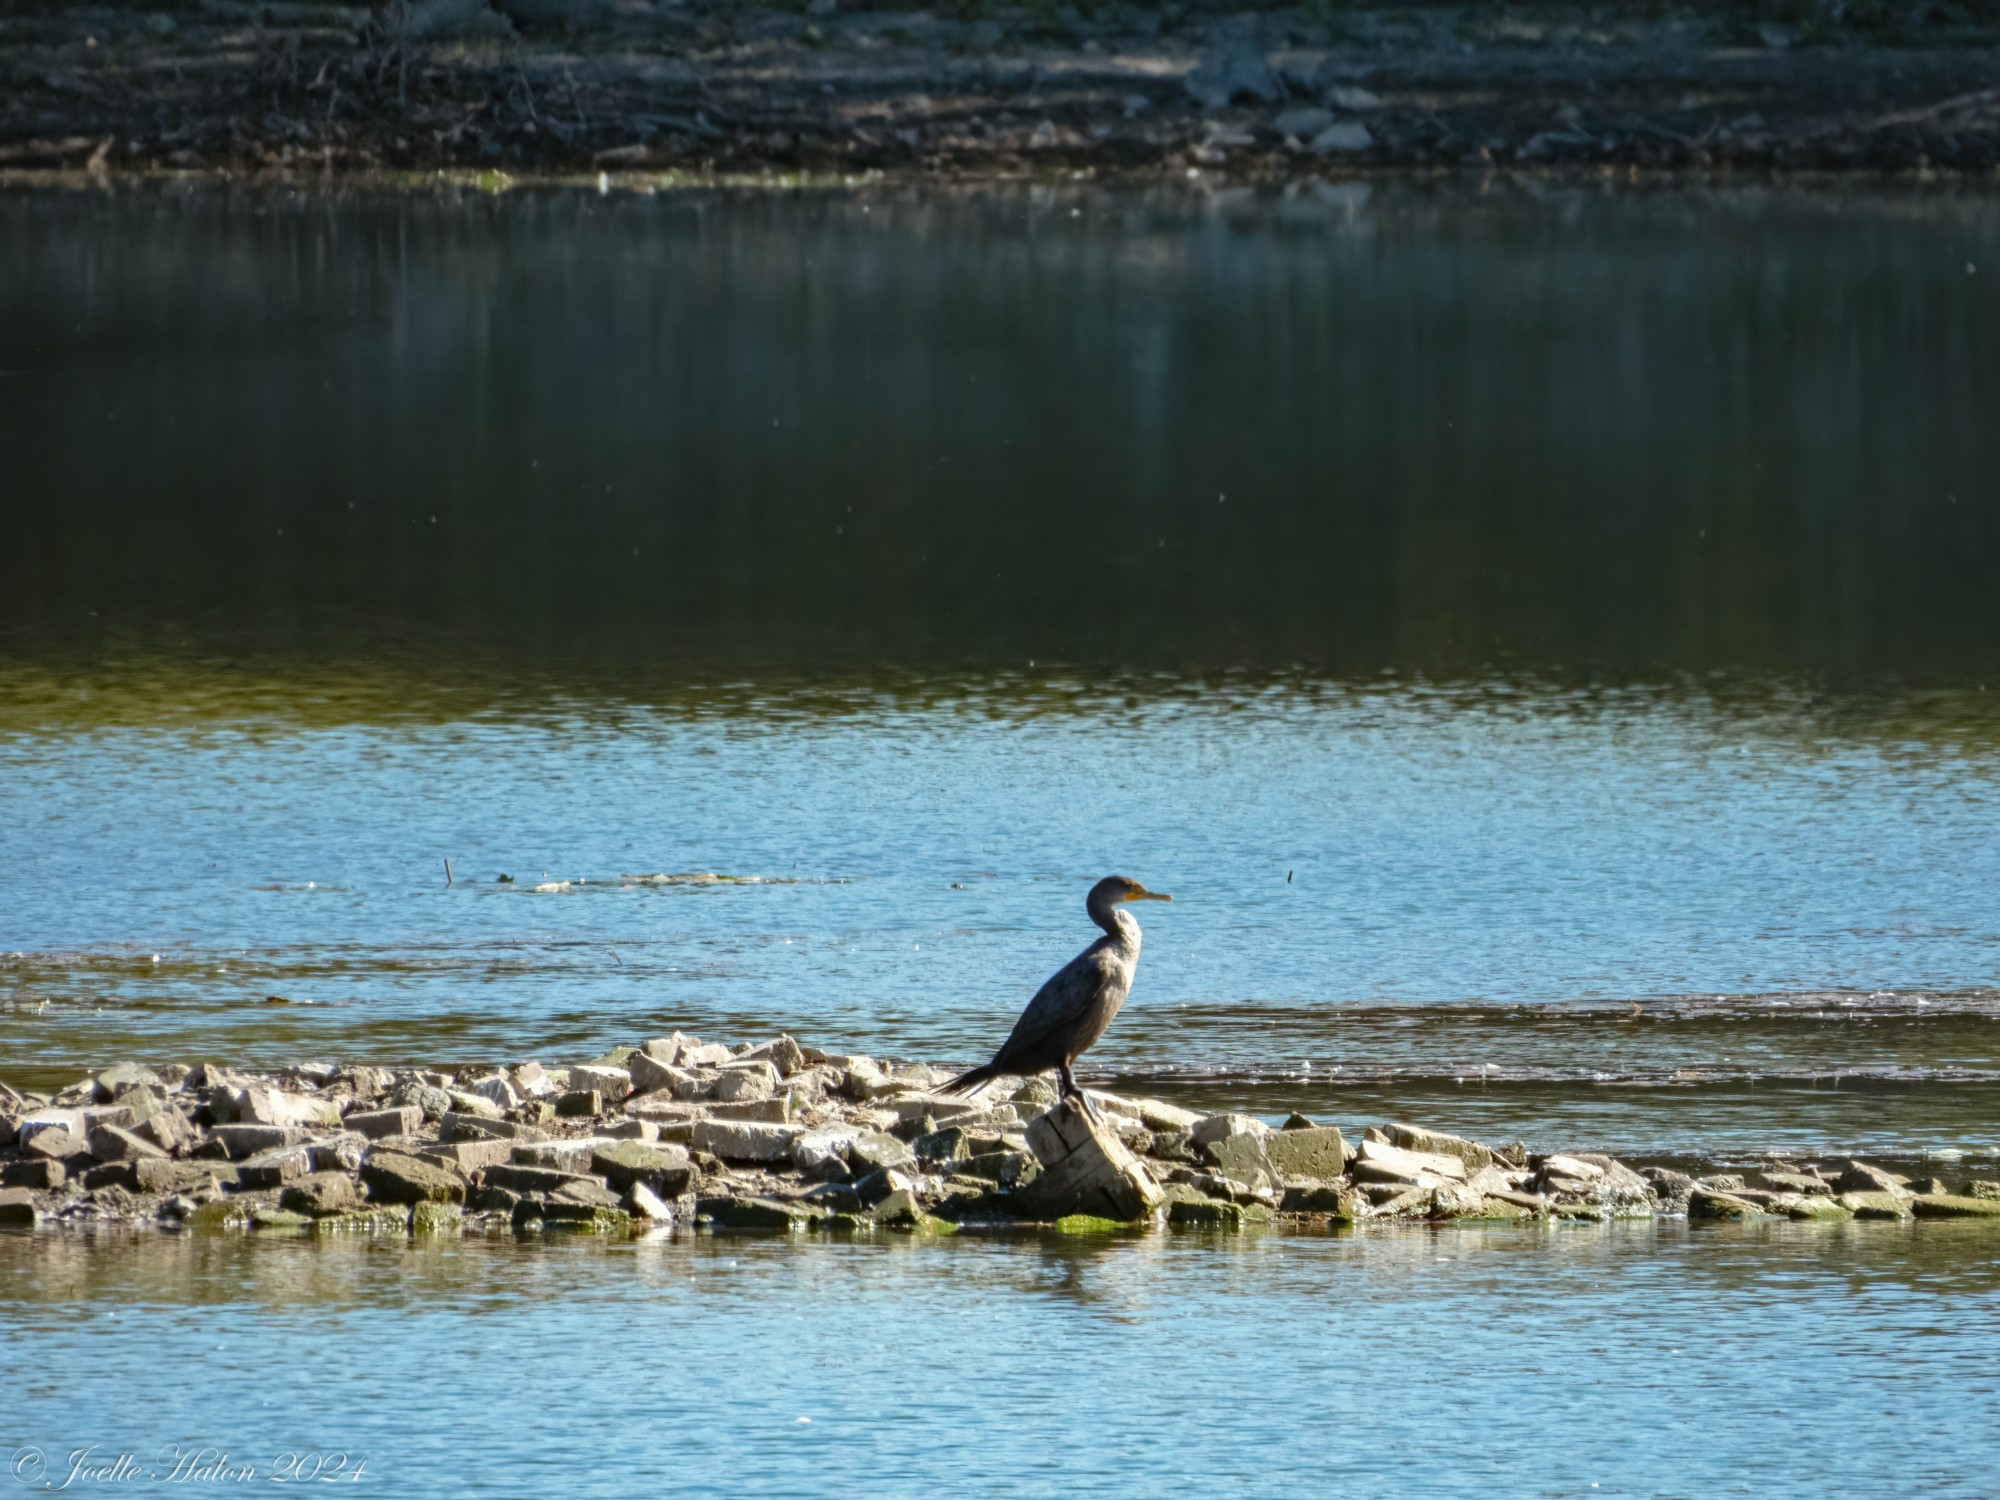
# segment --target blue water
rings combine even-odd
[[[1992,1362],[2000,1305],[1991,1231],[1933,1224],[1698,1228],[1626,1224],[1538,1230],[1393,1230],[1344,1235],[1157,1236],[1091,1245],[1032,1239],[821,1243],[734,1237],[625,1243],[291,1243],[264,1235],[41,1243],[0,1235],[0,1347],[12,1375],[6,1440],[62,1458],[87,1444],[151,1462],[164,1446],[213,1447],[266,1475],[282,1452],[342,1453],[367,1466],[347,1492],[404,1495],[944,1493],[1039,1496],[1057,1492],[1268,1496],[1452,1494],[1625,1495],[1993,1494],[2000,1486],[2000,1381]]]

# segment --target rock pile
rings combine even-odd
[[[0,1225],[148,1222],[167,1226],[433,1232],[460,1227],[620,1232],[643,1227],[946,1231],[961,1227],[1052,1222],[1068,1227],[1162,1218],[1171,1226],[1229,1227],[1275,1215],[1338,1221],[1584,1219],[1678,1214],[1707,1219],[1949,1216],[2000,1218],[2000,1184],[1912,1181],[1866,1163],[1779,1165],[1745,1175],[1699,1177],[1586,1153],[1541,1155],[1396,1123],[1366,1130],[1352,1147],[1339,1130],[1295,1115],[1278,1129],[1244,1114],[1205,1115],[1156,1100],[1092,1093],[1092,1113],[1059,1104],[1047,1080],[994,1084],[968,1099],[937,1094],[945,1072],[804,1047],[790,1037],[730,1047],[677,1034],[565,1068],[529,1063],[449,1071],[304,1064],[258,1075],[217,1066],[112,1067],[47,1099],[0,1086]]]

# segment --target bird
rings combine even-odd
[[[1096,1115],[1071,1071],[1075,1060],[1101,1037],[1123,1005],[1134,980],[1142,939],[1139,923],[1121,906],[1136,901],[1173,901],[1172,895],[1152,891],[1125,876],[1113,875],[1097,881],[1086,898],[1086,912],[1104,934],[1051,977],[1033,997],[990,1062],[968,1070],[941,1086],[940,1093],[966,1093],[999,1076],[1028,1077],[1055,1070],[1060,1099],[1078,1098],[1086,1114]]]

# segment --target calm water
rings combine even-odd
[[[1787,1151],[1991,1167],[2000,1143],[2000,359],[2000,198],[1970,193],[1345,187],[1295,194],[359,195],[159,191],[0,195],[0,1076],[47,1086],[114,1059],[561,1060],[675,1027],[943,1060],[982,1056],[1041,977],[1083,942],[1086,882],[1116,868],[1159,888],[1137,995],[1090,1068],[1193,1103],[1419,1120],[1492,1138],[1717,1162]],[[1665,1226],[1111,1241],[310,1244],[262,1238],[0,1237],[9,1444],[122,1453],[213,1443],[264,1472],[287,1447],[349,1450],[380,1494],[622,1493],[635,1474],[689,1493],[1175,1492],[1656,1494],[1995,1491],[1996,1236],[1951,1225]]]
[[[1647,1225],[1335,1235],[1158,1236],[1093,1245],[1033,1240],[816,1244],[729,1237],[622,1244],[328,1244],[244,1235],[99,1241],[0,1234],[0,1349],[11,1375],[7,1444],[39,1447],[58,1471],[82,1447],[152,1465],[163,1448],[218,1449],[264,1477],[282,1452],[344,1453],[368,1466],[347,1493],[485,1496],[659,1492],[700,1495],[1121,1493],[1255,1496],[1869,1494],[1991,1495],[2000,1491],[2000,1382],[1993,1363],[2000,1294],[1992,1231],[1933,1223],[1707,1229]],[[146,1493],[154,1482],[72,1488]]]

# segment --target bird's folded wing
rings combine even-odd
[[[1091,1007],[1115,974],[1116,965],[1104,951],[1094,947],[1082,953],[1049,979],[1026,1006],[995,1061],[1037,1056],[1055,1036]]]

